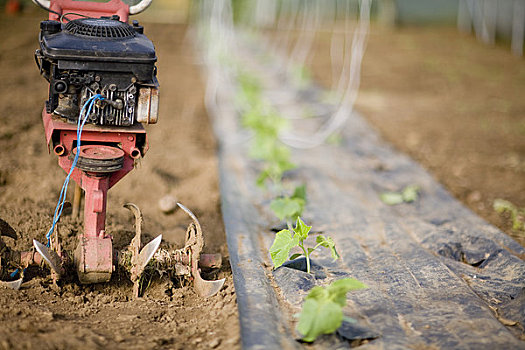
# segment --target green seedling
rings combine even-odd
[[[288,148],[278,143],[277,139],[272,139],[261,137],[261,135],[256,135],[252,145],[250,154],[254,159],[263,160],[264,162],[264,168],[260,173],[256,181],[257,185],[261,187],[264,187],[266,180],[269,179],[275,184],[280,184],[283,176],[285,172],[294,169],[295,165],[290,160],[291,156]]]
[[[343,138],[340,132],[334,132],[336,133],[332,133],[327,139],[326,142],[331,145],[338,146],[342,144],[343,140]]]
[[[280,183],[282,177],[285,172],[296,167],[291,161],[291,153],[288,147],[287,147],[280,142],[278,137],[280,132],[288,126],[288,122],[269,108],[260,102],[245,113],[242,118],[243,126],[253,131],[254,135],[250,150],[250,156],[254,159],[265,161],[265,166],[257,180],[258,186],[264,186],[265,180],[270,179],[275,183]]]
[[[494,210],[501,214],[507,212],[510,214],[512,222],[512,229],[517,231],[521,230],[525,230],[525,208],[520,208],[516,206],[512,203],[506,200],[500,199],[496,199],[493,204]]]
[[[306,188],[304,184],[295,188],[294,193],[290,196],[286,196],[273,199],[269,207],[280,220],[292,221],[296,221],[298,217],[302,215],[306,202]]]
[[[251,107],[251,109],[243,114],[242,121],[243,126],[253,131],[257,134],[273,138],[277,138],[280,132],[284,130],[288,127],[288,122],[283,118],[270,109],[272,108],[260,102],[258,102]]]
[[[263,187],[267,179],[269,179],[278,185],[281,181],[282,177],[285,172],[295,167],[291,161],[290,150],[279,141],[279,134],[288,127],[288,122],[274,111],[268,104],[263,101],[261,94],[261,87],[257,78],[245,72],[240,72],[237,77],[240,89],[238,93],[237,99],[244,110],[242,117],[242,125],[246,128],[253,131],[254,135],[250,149],[250,158],[264,161],[265,165],[257,180],[257,185]]]
[[[261,96],[261,86],[259,80],[254,76],[248,73],[244,72],[240,72],[237,77],[238,82],[240,87],[240,91],[238,92],[237,99],[240,104],[244,106],[254,106],[260,102]]]
[[[291,68],[291,75],[292,79],[296,86],[300,87],[304,87],[308,85],[310,83],[311,79],[311,75],[308,69],[303,65],[293,65]]]
[[[410,203],[415,201],[419,198],[420,187],[416,185],[408,185],[400,192],[385,192],[380,194],[380,199],[386,204],[391,205],[395,205],[403,203]]]
[[[367,288],[367,286],[358,280],[350,278],[346,278],[335,281],[326,287],[317,286],[311,289],[305,299],[302,309],[297,327],[297,331],[303,335],[302,340],[306,342],[313,342],[319,335],[326,334],[330,334],[336,331],[342,324],[344,317],[342,309],[346,306],[346,295],[349,291]]]
[[[299,216],[297,219],[295,228],[285,229],[278,232],[270,249],[271,258],[275,268],[279,267],[288,260],[293,260],[303,255],[306,257],[307,273],[310,273],[310,254],[316,249],[321,246],[330,250],[332,258],[335,260],[339,258],[339,255],[336,250],[335,244],[332,238],[321,235],[317,236],[316,241],[317,244],[312,248],[305,247],[304,242],[308,237],[311,227],[306,225]],[[301,253],[294,254],[290,256],[290,252],[294,247],[298,247],[303,251]]]

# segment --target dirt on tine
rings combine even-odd
[[[215,144],[203,102],[204,89],[192,48],[185,39],[186,26],[147,24],[144,31],[156,46],[161,89],[160,118],[158,125],[147,126],[150,148],[146,156],[131,173],[109,191],[108,204],[107,231],[113,235],[115,247],[120,248],[128,245],[134,233],[132,214],[121,206],[128,201],[141,207],[144,217],[143,231],[146,242],[161,233],[171,247],[183,247],[186,227],[192,221],[180,210],[170,215],[163,214],[158,207],[158,200],[168,193],[192,210],[200,220],[206,239],[205,252],[220,252],[223,256],[223,269],[207,278],[226,278],[225,285],[218,295],[205,299],[197,296],[190,285],[180,286],[177,281],[158,279],[151,284],[141,300],[132,301],[132,286],[126,276],[116,274],[110,283],[89,286],[70,283],[59,289],[54,288],[49,275],[35,276],[18,291],[0,289],[0,349],[186,349],[239,349],[239,329],[236,302],[220,210]],[[65,174],[58,165],[56,156],[48,154],[40,113],[47,97],[47,83],[39,74],[32,55],[38,46],[39,21],[46,15],[42,12],[16,17],[0,16],[0,144],[0,218],[8,222],[18,234],[17,241],[5,237],[6,244],[24,250],[30,250],[32,238],[42,241],[49,227]],[[82,221],[65,215],[58,225],[65,249],[71,250],[76,246],[76,237],[83,227]]]
[[[361,83],[356,109],[380,132],[384,139],[420,163],[457,198],[479,215],[504,231],[525,246],[525,232],[512,230],[512,221],[508,215],[499,215],[493,208],[493,201],[498,198],[507,200],[519,207],[525,207],[525,100],[522,95],[525,90],[525,60],[512,55],[508,45],[494,46],[483,45],[472,36],[462,34],[454,27],[429,26],[425,27],[385,28],[376,24],[371,27],[361,73]],[[330,36],[318,36],[310,66],[315,80],[331,87],[330,55]]]

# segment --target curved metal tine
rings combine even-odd
[[[199,296],[204,297],[210,297],[214,295],[220,291],[225,282],[225,279],[217,280],[206,280],[202,279],[198,265],[198,261],[194,259],[200,256],[202,246],[196,248],[198,251],[192,251],[192,273],[194,280],[194,286],[195,290]],[[202,243],[202,231],[200,224],[196,216],[190,210],[180,203],[176,204],[191,217],[194,223],[195,227],[195,233],[194,231],[196,242],[194,243],[198,244],[198,237],[196,236],[201,236],[200,238]]]
[[[24,278],[20,278],[14,281],[0,281],[0,286],[1,286],[15,290],[19,290],[21,286],[23,279]]]
[[[135,254],[139,255],[139,252],[141,244],[141,234],[143,218],[140,209],[133,203],[127,203],[123,205],[125,206],[124,207],[132,212],[135,218],[135,227],[136,233],[131,242],[131,246]]]
[[[33,244],[36,250],[49,265],[54,272],[59,276],[61,275],[60,268],[60,259],[57,254],[52,251],[49,251],[47,247],[34,239],[33,240]]]
[[[176,203],[180,208],[189,215],[193,222],[193,230],[191,223],[188,227],[185,245],[187,247],[191,246],[192,256],[193,257],[199,258],[202,249],[204,245],[204,240],[201,226],[199,221],[192,211],[180,203]]]
[[[195,223],[195,224],[199,224],[199,226],[200,226],[199,222],[197,218],[193,213],[193,212],[186,207],[182,204],[181,203],[177,203],[178,206],[190,216]]]
[[[202,279],[199,269],[196,269],[196,271],[193,271],[194,283],[194,287],[198,295],[205,298],[210,297],[214,295],[220,291],[225,282],[225,279],[216,280],[212,281]]]
[[[17,235],[15,230],[5,221],[2,219],[0,219],[0,236],[6,236],[12,238],[16,240],[17,239]]]
[[[161,234],[144,246],[139,255],[137,261],[139,274],[141,274],[144,269],[155,253],[158,249],[162,240],[162,234]]]

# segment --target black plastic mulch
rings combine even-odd
[[[294,313],[299,312],[302,300],[313,285],[324,285],[338,278],[353,277],[367,284],[370,288],[348,293],[345,314],[355,319],[358,323],[344,323],[337,333],[320,337],[314,344],[315,348],[332,349],[351,346],[388,349],[426,348],[439,349],[525,349],[525,249],[506,235],[477,216],[456,200],[419,165],[383,142],[359,115],[353,114],[343,130],[341,144],[320,146],[309,150],[294,150],[292,158],[299,167],[288,174],[286,180],[296,184],[306,183],[308,200],[303,219],[316,230],[328,234],[335,240],[341,259],[333,263],[328,253],[321,252],[314,257],[313,275],[284,266],[272,272],[268,251],[275,233],[271,229],[276,223],[269,212],[270,196],[255,185],[260,165],[247,157],[249,140],[239,136],[239,123],[231,97],[221,101],[220,116],[211,111],[219,147],[220,188],[222,199],[222,208],[239,310],[243,349],[263,349],[300,348],[304,345],[296,341]],[[385,204],[378,198],[384,191],[398,191],[411,184],[421,186],[420,198],[416,202],[391,206]],[[295,101],[322,111],[324,107],[311,101],[321,101],[323,92],[311,86],[308,90],[296,93]],[[278,79],[277,72],[263,67],[258,75]]]

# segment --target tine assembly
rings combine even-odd
[[[223,285],[224,285],[225,279],[211,281],[202,279],[200,274],[199,263],[201,252],[204,245],[204,239],[200,223],[195,215],[190,210],[180,203],[177,203],[180,208],[184,211],[192,218],[193,222],[188,226],[186,240],[185,249],[189,249],[191,256],[190,254],[191,273],[194,280],[194,287],[197,294],[202,297],[209,297],[219,292]]]
[[[6,236],[15,239],[17,239],[16,231],[5,221],[1,219],[0,220],[0,236]]]
[[[128,203],[123,206],[131,211],[135,218],[135,234],[128,248],[121,251],[113,251],[109,256],[112,260],[110,267],[114,268],[118,265],[130,273],[130,278],[133,283],[133,295],[135,299],[141,295],[141,285],[145,271],[166,273],[170,276],[182,276],[193,281],[193,285],[197,294],[202,297],[209,297],[219,292],[226,279],[214,280],[206,280],[202,278],[200,268],[216,269],[221,267],[222,261],[221,254],[203,254],[204,238],[200,224],[196,216],[187,208],[178,202],[178,206],[191,217],[192,221],[187,227],[185,246],[181,249],[170,250],[159,248],[162,241],[162,234],[158,236],[142,247],[142,231],[143,217],[139,208],[134,203]],[[63,251],[56,234],[55,239],[51,241],[51,248],[33,239],[34,250],[27,252],[19,252],[11,250],[0,238],[0,266],[8,260],[10,265],[22,269],[31,265],[40,265],[44,260],[49,266],[55,283],[57,279],[74,273],[73,267],[66,251]],[[83,237],[75,255],[91,257],[89,254],[95,254],[91,261],[98,261],[98,255],[90,248],[97,248],[101,241],[111,241],[111,236],[107,236],[102,231],[103,239],[96,240]],[[0,286],[19,290],[23,277],[14,281],[0,281]],[[86,265],[84,260],[75,259],[74,264],[78,272],[80,268],[93,269],[91,265]],[[3,225],[1,234],[7,232],[9,236],[14,236]],[[104,279],[96,282],[108,281],[105,274]],[[81,278],[79,273],[79,282],[84,283]],[[95,280],[98,275],[94,274]]]
[[[0,272],[2,272],[2,260],[5,258],[12,258],[16,253],[11,250],[2,240],[1,236],[6,236],[15,239],[17,238],[16,232],[14,230],[8,223],[1,219],[0,220]],[[23,277],[13,281],[0,281],[0,286],[16,290],[19,290],[23,280]]]
[[[202,263],[201,260],[201,254],[204,244],[204,239],[199,221],[193,213],[187,208],[178,202],[178,206],[192,218],[192,222],[188,227],[186,235],[186,240],[184,248],[176,250],[159,249],[160,244],[163,236],[159,235],[140,250],[141,244],[141,236],[143,219],[139,208],[132,203],[128,203],[123,206],[130,210],[135,215],[135,225],[136,233],[128,249],[119,253],[119,264],[129,271],[131,280],[134,284],[133,291],[134,297],[139,297],[140,293],[140,286],[141,278],[149,261],[153,259],[155,267],[158,271],[164,271],[171,275],[185,276],[192,278],[195,290],[200,297],[209,297],[217,293],[222,287],[224,283],[224,279],[213,281],[204,280],[201,276],[199,266],[214,268],[220,267],[222,258],[221,260],[220,254],[202,254]]]
[[[23,280],[23,278],[20,278],[14,281],[0,281],[0,286],[1,286],[15,290],[19,290]]]
[[[162,235],[160,235],[150,242],[141,250],[141,237],[143,217],[139,208],[134,203],[127,203],[123,206],[133,212],[135,219],[135,227],[136,233],[131,242],[129,249],[132,253],[131,258],[131,268],[130,272],[131,274],[130,278],[133,283],[133,294],[135,298],[138,298],[140,293],[140,279],[148,263],[152,258],[159,247],[162,240]]]
[[[33,240],[33,244],[36,250],[48,264],[52,270],[59,276],[63,275],[62,263],[61,259],[55,251],[49,250],[46,246],[35,240]]]

